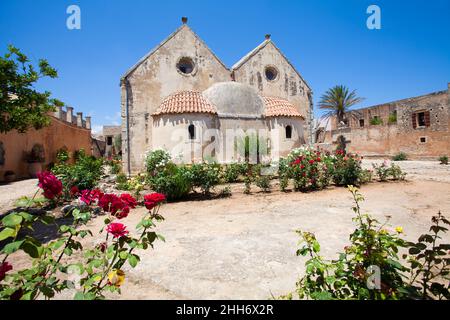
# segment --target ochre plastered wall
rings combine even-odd
[[[66,147],[72,157],[74,151],[84,149],[87,154],[91,155],[91,130],[77,126],[52,117],[50,126],[38,130],[32,129],[22,134],[14,131],[4,134],[0,134],[0,140],[3,144],[5,152],[5,164],[0,167],[0,179],[3,179],[4,172],[10,170],[15,172],[17,178],[28,178],[28,164],[24,159],[24,152],[30,152],[35,144],[43,144],[45,155],[45,162],[41,165],[44,168],[56,159],[56,154],[59,149]]]

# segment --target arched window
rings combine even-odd
[[[189,134],[189,138],[190,140],[194,140],[195,138],[195,127],[192,123],[190,126],[189,124],[188,130]]]
[[[287,127],[286,125],[285,131],[286,139],[291,139],[292,137],[292,128],[289,124]]]

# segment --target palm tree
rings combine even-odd
[[[328,118],[332,116],[337,116],[337,123],[340,123],[346,120],[346,113],[350,111],[351,107],[363,101],[365,99],[356,95],[356,90],[349,92],[349,89],[345,86],[341,85],[337,85],[332,88],[328,90],[323,94],[319,103],[319,108],[329,110],[324,116]]]

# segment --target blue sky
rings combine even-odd
[[[86,114],[92,115],[94,126],[119,123],[120,103],[119,79],[126,70],[179,26],[181,16],[188,16],[191,28],[198,34],[226,65],[230,66],[264,40],[265,33],[272,33],[272,39],[296,67],[313,89],[315,104],[326,89],[337,84],[345,84],[367,99],[359,106],[367,106],[445,89],[450,81],[450,0],[421,1],[363,0],[245,1],[241,0],[213,1],[199,0],[195,1],[101,0],[68,1],[64,0],[0,0],[0,53],[4,54],[7,44],[14,44],[35,61],[39,58],[45,58],[59,71],[59,79],[42,80],[37,88],[50,90],[54,96]],[[67,30],[66,25],[66,9],[71,3],[81,7],[81,30]],[[366,28],[367,6],[375,4],[381,8],[381,30],[370,30]]]

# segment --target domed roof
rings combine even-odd
[[[197,91],[180,91],[175,93],[164,99],[162,103],[157,110],[153,115],[167,114],[182,113],[206,113],[217,114],[216,110],[212,104],[208,100],[203,97],[202,93]]]
[[[245,116],[256,117],[264,116],[265,107],[262,99],[254,88],[248,85],[236,82],[221,82],[213,85],[203,92],[203,96],[214,105],[219,115]]]
[[[268,97],[264,96],[263,99],[266,107],[265,114],[266,117],[285,116],[290,117],[300,117],[304,118],[298,111],[295,106],[288,101],[284,99],[276,97]]]

